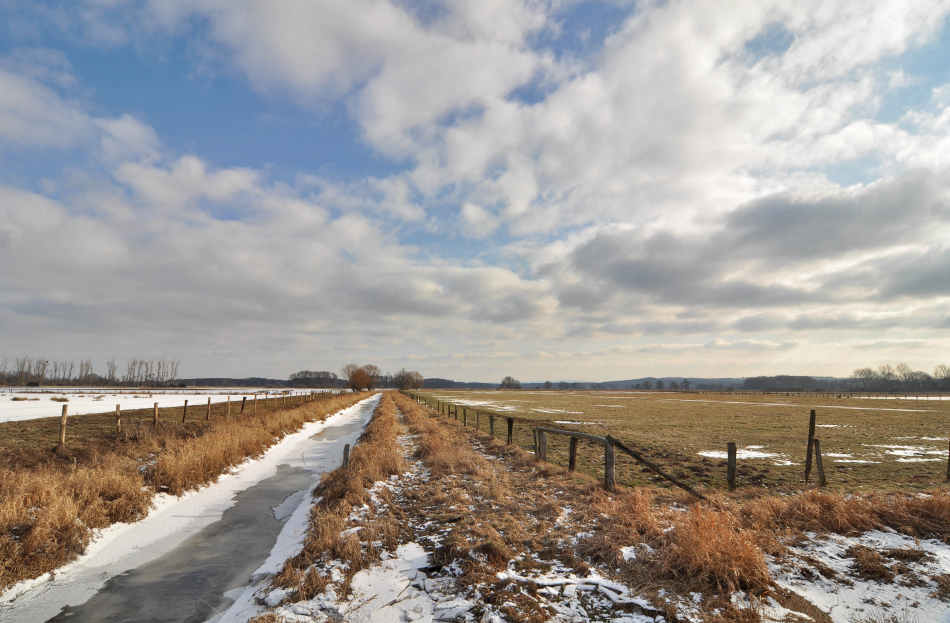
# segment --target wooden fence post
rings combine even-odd
[[[494,416],[493,414],[489,414],[489,427],[491,436],[495,437],[494,428]],[[948,474],[950,474],[950,466],[948,466]]]
[[[727,442],[727,479],[729,491],[734,491],[736,487],[736,463],[737,447],[735,442]]]
[[[63,404],[62,411],[60,427],[60,447],[65,449],[65,437],[66,433],[67,419],[68,405]],[[948,474],[950,474],[950,468],[948,468]]]
[[[231,410],[230,395],[228,395],[227,398],[227,416],[229,417],[231,414]]]
[[[547,434],[543,431],[538,431],[538,457],[541,462],[546,462],[547,438]]]
[[[243,397],[242,398],[241,408],[240,413],[242,414],[244,413],[247,397],[245,396]]]
[[[570,437],[569,454],[569,467],[568,465],[569,472],[574,472],[576,469],[576,464],[578,441],[579,441],[577,437]]]
[[[253,404],[253,411],[256,415],[257,411],[257,403],[258,395],[256,394],[254,395]]]
[[[827,484],[823,467],[820,445],[820,440],[816,438],[813,440],[814,446],[815,458],[815,462],[819,477],[819,483],[821,487],[825,487]]]
[[[348,469],[349,465],[349,461],[350,445],[346,443],[344,447],[343,458],[343,467]]]
[[[475,413],[476,419],[476,429],[479,430],[480,430],[480,425],[479,427],[480,421],[480,415],[478,411],[476,409]]]
[[[816,414],[815,410],[811,410],[810,417],[806,457],[805,468],[805,482],[808,483],[812,465],[813,443],[815,433],[816,421]]]
[[[183,422],[184,423],[186,419],[187,412],[188,400],[185,400],[184,402],[182,423]]]
[[[210,421],[211,411],[211,397],[209,397],[207,401],[207,405],[206,420]]]
[[[117,434],[121,434],[122,430],[121,421],[121,406],[116,404],[116,424]]]
[[[467,427],[467,409],[463,407],[463,425]],[[457,415],[457,406],[456,408],[456,417]]]
[[[153,426],[157,427],[158,425],[158,407],[159,403],[155,402],[153,405]]]
[[[512,444],[513,432],[513,417],[507,417],[507,444],[510,445]]]
[[[605,444],[604,457],[605,470],[604,485],[605,489],[610,492],[616,492],[615,473],[615,460],[614,447],[613,443],[608,440]]]

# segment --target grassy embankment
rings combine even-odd
[[[746,500],[714,494],[709,503],[700,504],[679,490],[666,492],[653,487],[623,488],[613,495],[604,491],[598,479],[581,473],[570,474],[561,466],[537,463],[529,453],[445,417],[398,394],[393,395],[415,448],[413,458],[422,462],[429,476],[403,483],[396,500],[388,488],[375,488],[382,505],[369,504],[370,512],[359,511],[371,498],[366,487],[406,469],[395,445],[400,430],[389,396],[383,398],[373,424],[356,448],[350,470],[340,469],[324,478],[311,519],[310,532],[303,553],[289,561],[274,583],[289,590],[288,603],[311,599],[333,583],[344,592],[355,572],[377,561],[381,547],[393,551],[398,542],[417,541],[433,551],[432,569],[451,568],[458,595],[478,595],[479,608],[494,607],[512,620],[543,621],[552,615],[536,584],[498,580],[496,573],[512,566],[521,574],[542,573],[560,564],[562,572],[584,577],[592,567],[650,597],[671,621],[677,604],[658,597],[662,594],[677,596],[690,603],[692,590],[706,594],[705,607],[716,613],[705,620],[759,620],[755,611],[737,611],[728,594],[737,589],[763,597],[769,595],[819,621],[829,621],[825,614],[773,585],[765,554],[784,556],[786,545],[807,532],[853,534],[872,529],[892,528],[920,537],[950,538],[950,494],[848,496],[838,492],[813,490],[794,496],[762,496]],[[886,570],[899,568],[900,563],[878,556],[874,564]],[[334,559],[345,563],[343,576],[333,580]],[[629,561],[620,548],[637,546],[637,558]],[[267,614],[257,620],[274,622],[280,618]],[[898,558],[915,552],[901,549]]]
[[[123,412],[123,433],[117,433],[114,413],[71,416],[68,423],[66,448],[58,448],[60,417],[0,423],[0,588],[48,572],[75,558],[85,547],[95,530],[119,522],[137,521],[147,513],[155,493],[179,494],[215,480],[221,473],[262,452],[285,435],[297,431],[306,422],[325,419],[329,415],[358,401],[366,396],[351,394],[339,396],[320,396],[314,401],[285,405],[259,406],[256,415],[248,409],[240,416],[232,403],[232,416],[226,417],[226,404],[213,405],[210,420],[205,405],[190,407],[188,420],[182,424],[182,407],[160,409],[158,427],[152,426],[152,409]]]
[[[317,500],[311,510],[308,532],[301,552],[286,563],[273,582],[278,586],[294,590],[295,600],[306,600],[322,592],[331,580],[324,567],[335,559],[347,563],[340,582],[344,595],[353,576],[360,570],[379,560],[380,545],[394,551],[399,533],[399,517],[392,513],[369,516],[362,520],[360,531],[346,534],[344,529],[354,508],[359,509],[371,499],[367,489],[377,482],[404,471],[406,464],[396,438],[401,433],[391,392],[385,392],[370,421],[349,455],[349,466],[326,473],[314,493]],[[378,495],[391,502],[388,489],[382,488]]]
[[[540,425],[604,435],[609,433],[661,464],[673,475],[695,485],[725,489],[725,459],[699,456],[698,452],[715,451],[725,453],[727,441],[735,441],[740,450],[752,446],[775,457],[739,459],[739,496],[776,489],[788,492],[801,490],[810,409],[818,412],[816,435],[820,440],[830,487],[836,490],[874,492],[929,489],[946,485],[947,436],[950,431],[950,400],[871,400],[863,398],[797,396],[626,392],[422,390],[428,396],[468,408],[470,425],[474,425],[474,411],[531,420],[515,427],[515,443],[528,450],[533,446],[531,427]],[[627,457],[617,453],[617,482],[632,486],[651,484],[667,486]],[[603,451],[600,445],[581,440],[577,469],[592,475],[602,474]],[[568,438],[548,436],[548,459],[566,466]],[[481,416],[481,428],[487,431],[487,416]],[[504,432],[496,423],[496,435]],[[813,470],[812,482],[818,481]]]

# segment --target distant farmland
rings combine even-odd
[[[724,489],[726,485],[726,443],[737,442],[739,487],[759,487],[790,491],[802,488],[810,409],[817,410],[816,435],[820,440],[829,487],[849,491],[883,491],[924,489],[945,483],[950,425],[950,400],[882,400],[820,396],[753,395],[658,392],[489,391],[422,390],[427,396],[467,409],[470,425],[475,426],[476,411],[480,413],[480,428],[487,430],[487,413],[529,420],[515,423],[515,442],[529,450],[533,445],[532,427],[541,425],[602,435],[609,433],[658,462],[673,475],[695,485]],[[660,483],[629,458],[617,456],[617,481],[628,486]],[[598,444],[581,440],[577,468],[592,475],[602,474],[603,448]],[[548,436],[548,461],[567,465],[568,439],[558,436]],[[496,423],[496,435],[503,436],[503,425]],[[814,471],[810,482],[818,481]]]

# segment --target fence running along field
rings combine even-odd
[[[401,391],[407,396],[438,411],[448,417],[453,417],[467,427],[470,420],[469,411],[473,414],[472,421],[476,429],[482,430],[481,419],[486,418],[489,433],[496,438],[495,425],[496,420],[504,420],[504,437],[507,444],[512,445],[515,438],[516,426],[530,430],[532,442],[528,447],[535,455],[537,461],[548,462],[548,434],[569,437],[568,462],[568,472],[575,472],[577,464],[578,440],[583,439],[603,446],[603,480],[605,489],[616,492],[616,450],[620,450],[655,475],[688,492],[699,499],[706,500],[705,496],[683,480],[670,475],[657,464],[611,435],[599,436],[577,431],[542,426],[536,421],[476,409],[437,399],[419,392]],[[815,436],[817,413],[811,408],[805,449],[804,482],[809,484],[813,467],[818,474],[818,486],[825,487],[828,483],[822,456],[820,439]],[[737,443],[727,441],[726,456],[726,479],[728,490],[733,492],[737,487]],[[950,444],[948,444],[946,480],[950,483]],[[771,392],[746,392],[762,394]],[[697,393],[719,393],[702,391]]]

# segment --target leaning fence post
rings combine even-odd
[[[615,462],[614,445],[609,440],[605,442],[604,460],[605,464],[605,469],[604,486],[607,491],[612,492],[616,492],[615,473]]]
[[[186,419],[187,412],[188,400],[185,400],[184,402],[182,423],[183,422],[184,423]]]
[[[157,427],[158,423],[158,402],[153,403],[153,426]]]
[[[63,404],[62,411],[60,429],[60,447],[65,449],[65,440],[67,421],[67,417],[68,405]],[[948,468],[948,474],[950,474],[950,468]]]
[[[513,417],[507,417],[507,444],[510,445],[512,444],[513,432]]]
[[[805,482],[807,483],[809,479],[812,464],[813,442],[815,433],[816,421],[816,414],[815,410],[811,410],[810,417],[808,437],[807,450],[805,466]]]
[[[576,464],[578,441],[578,437],[570,437],[569,454],[569,467],[568,465],[569,472],[574,472],[576,468]]]
[[[727,442],[727,479],[729,491],[734,491],[736,487],[736,462],[737,448],[735,442]]]
[[[343,465],[344,469],[349,467],[349,460],[350,446],[349,444],[345,444],[343,454]]]
[[[245,395],[242,399],[241,408],[240,413],[243,414],[244,412],[245,407],[247,398]]]
[[[825,487],[827,484],[823,467],[820,445],[820,440],[816,438],[813,441],[814,443],[815,461],[819,477],[819,483],[821,487]]]
[[[120,405],[116,405],[116,424],[117,434],[121,434],[122,430],[121,423],[121,409]]]

